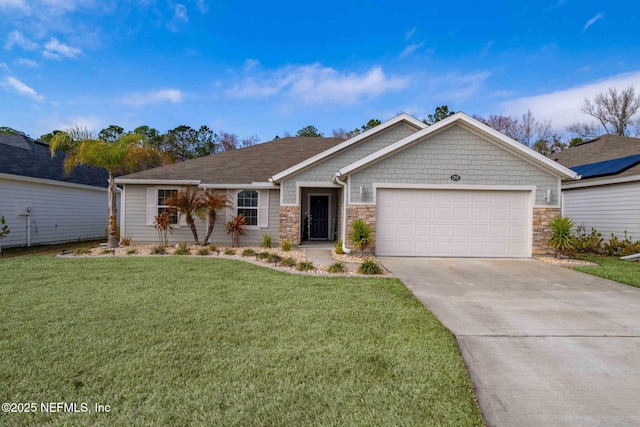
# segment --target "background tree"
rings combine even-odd
[[[548,157],[563,150],[567,148],[567,144],[562,141],[557,135],[553,135],[550,139],[539,139],[530,147],[539,153],[543,155]]]
[[[206,126],[202,126],[197,130],[185,125],[182,125],[168,131],[163,137],[161,146],[163,150],[169,153],[175,161],[182,161],[198,157],[214,154],[218,151],[217,136],[213,131]]]
[[[560,151],[566,146],[557,135],[553,134],[552,127],[550,119],[542,120],[537,120],[533,115],[529,109],[521,118],[499,114],[497,115],[493,114],[486,117],[475,115],[471,116],[477,120],[513,139],[539,152],[544,155],[548,155]]]
[[[99,131],[98,138],[100,140],[112,143],[116,141],[124,135],[124,128],[116,125],[111,125]]]
[[[118,241],[116,201],[116,191],[115,176],[120,173],[132,172],[139,169],[141,163],[149,159],[161,157],[159,153],[146,144],[146,139],[143,135],[132,133],[122,135],[113,142],[109,142],[95,138],[88,130],[80,128],[74,128],[57,134],[51,139],[50,146],[51,157],[55,156],[57,150],[65,151],[64,167],[67,174],[80,165],[92,166],[104,169],[108,172],[108,243],[110,248],[118,247]]]
[[[27,136],[24,132],[14,129],[10,127],[4,126],[0,126],[0,134],[13,134],[18,135]]]
[[[52,138],[58,133],[63,132],[60,130],[55,130],[51,132],[40,136],[39,139],[40,141],[45,143],[48,144],[50,143]]]
[[[634,86],[630,86],[620,92],[615,88],[609,88],[606,93],[597,93],[592,101],[586,97],[583,103],[580,107],[580,111],[591,116],[597,120],[607,134],[613,134],[627,136],[636,136],[640,135],[640,120],[637,116],[640,109],[640,94],[636,94]],[[582,129],[584,130],[594,126],[579,123],[575,123],[566,128],[571,132]]]
[[[318,131],[318,129],[311,125],[308,125],[299,130],[296,134],[297,137],[324,137],[323,133]]]
[[[436,108],[434,114],[429,114],[426,119],[422,120],[425,124],[432,125],[437,122],[442,120],[456,113],[449,110],[448,105],[443,105]]]

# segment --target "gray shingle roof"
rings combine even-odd
[[[77,167],[70,175],[65,175],[62,164],[65,156],[64,152],[58,151],[55,157],[51,158],[48,145],[25,136],[8,134],[0,134],[0,173],[80,184],[102,187],[107,187],[108,174],[105,170],[81,166]]]
[[[562,165],[569,167],[579,166],[604,161],[640,154],[640,139],[616,135],[611,135],[607,134],[582,143],[556,154],[552,155],[551,159],[558,161]],[[612,176],[619,177],[624,177],[640,175],[640,165],[636,165],[620,173]],[[583,179],[581,181],[601,180],[608,177],[601,176]]]
[[[254,182],[265,182],[272,176],[317,154],[343,142],[342,138],[287,137],[244,148],[198,158],[121,176],[125,179],[200,180],[206,184],[246,184]]]

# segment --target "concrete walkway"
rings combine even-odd
[[[598,278],[535,260],[381,258],[383,265],[402,281],[414,294],[456,337],[476,392],[487,426],[623,426],[640,425],[640,289]]]

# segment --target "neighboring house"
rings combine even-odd
[[[0,216],[4,216],[10,231],[6,237],[0,240],[0,247],[24,246],[90,239],[104,237],[108,221],[107,200],[107,173],[103,170],[85,167],[78,167],[69,175],[65,175],[62,164],[66,153],[58,152],[52,160],[48,145],[21,135],[10,135],[0,134]]]
[[[635,240],[640,240],[640,139],[615,135],[605,135],[581,143],[550,157],[559,163],[572,169],[582,177],[580,181],[563,183],[562,190],[564,201],[563,214],[572,218],[576,225],[584,225],[588,234],[593,227],[607,240],[612,233],[623,239],[625,231]]]
[[[118,177],[116,181],[123,186],[122,230],[138,243],[158,240],[153,218],[166,207],[163,203],[166,196],[188,185],[217,189],[228,194],[233,204],[214,228],[213,242],[230,242],[224,224],[233,214],[242,213],[250,219],[249,231],[240,240],[241,244],[257,244],[264,233],[299,244],[305,240],[347,240],[348,226],[355,218],[362,218],[375,226],[375,251],[377,255],[500,257],[529,257],[533,254],[550,253],[548,219],[560,214],[560,182],[578,177],[575,173],[462,113],[458,113],[429,127],[413,117],[403,114],[348,140],[313,138],[284,138],[254,146]],[[188,227],[178,223],[170,240],[176,242],[192,240]],[[197,221],[197,228],[203,232],[206,224]]]

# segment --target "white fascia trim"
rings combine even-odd
[[[72,183],[61,181],[46,179],[31,177],[10,174],[0,173],[0,179],[4,179],[18,181],[26,182],[49,185],[64,187],[84,189],[105,192],[109,191],[107,187],[100,187],[83,184]],[[116,191],[120,191],[119,187]]]
[[[278,189],[280,185],[276,185],[268,182],[254,182],[250,184],[245,183],[243,184],[200,184],[199,186],[200,188],[223,189]]]
[[[552,170],[566,179],[577,179],[580,177],[575,172],[538,153],[482,123],[460,112],[453,115],[409,136],[376,152],[340,169],[335,176],[340,176],[352,173],[379,159],[383,158],[415,142],[420,139],[440,131],[447,127],[457,123],[466,124],[465,128],[470,128],[489,136],[512,150],[509,151],[521,154],[525,159],[529,159],[543,167]]]
[[[174,185],[178,186],[185,185],[199,185],[201,182],[201,180],[176,180],[154,179],[136,179],[120,178],[116,178],[115,181],[118,184],[129,184],[152,185]]]
[[[340,185],[336,184],[332,182],[312,182],[296,181],[296,203],[292,206],[301,206],[300,197],[302,188],[340,188]]]
[[[581,182],[582,181],[575,182],[571,182],[562,184],[562,190],[564,190],[576,188],[580,188],[598,186],[614,184],[640,181],[640,175],[636,176],[629,176],[625,177],[604,179],[595,181]]]
[[[464,184],[460,185],[456,184],[415,184],[393,183],[373,183],[374,195],[374,200],[373,204],[377,204],[377,189],[419,189],[442,190],[469,190],[492,191],[526,191],[530,192],[535,199],[535,194],[536,186],[520,185],[472,185]]]
[[[386,130],[391,127],[401,122],[404,122],[415,127],[419,130],[424,129],[427,125],[415,118],[407,114],[403,113],[383,123],[341,143],[312,157],[281,172],[273,176],[270,181],[278,182],[287,177],[329,156],[363,140],[371,136]]]

